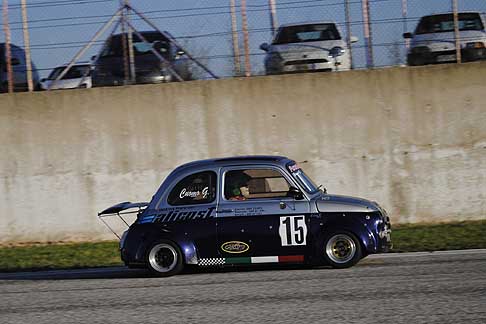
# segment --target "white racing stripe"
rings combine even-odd
[[[266,256],[264,257],[251,257],[251,263],[278,263],[278,256]]]

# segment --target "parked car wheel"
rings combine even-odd
[[[324,257],[326,261],[330,265],[335,268],[346,268],[350,267],[354,265],[360,260],[362,255],[362,251],[360,243],[356,237],[352,234],[347,232],[339,232],[330,235],[325,241],[323,246],[324,252]]]
[[[155,274],[159,276],[165,277],[175,275],[181,272],[183,268],[182,254],[178,246],[171,242],[166,240],[158,241],[152,245],[147,254],[147,265],[150,271]]]

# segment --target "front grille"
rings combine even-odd
[[[324,59],[307,59],[303,60],[299,60],[289,61],[285,62],[285,65],[293,65],[310,64],[315,64],[324,63],[328,63],[328,60]]]

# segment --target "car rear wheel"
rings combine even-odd
[[[354,265],[360,260],[362,255],[362,251],[360,243],[356,237],[352,234],[347,232],[339,232],[331,235],[326,239],[323,247],[324,249],[324,257],[326,261],[330,265],[335,268],[346,268],[350,267]]]
[[[178,246],[171,242],[163,240],[157,242],[152,245],[147,254],[147,265],[150,271],[155,274],[159,276],[165,277],[175,275],[181,272],[183,268],[182,254]]]

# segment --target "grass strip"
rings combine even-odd
[[[24,271],[58,269],[116,266],[122,265],[118,249],[118,242],[100,242],[94,243],[53,244],[28,246],[0,247],[0,272]],[[469,249],[486,248],[486,220],[482,221],[475,221],[438,224],[418,224],[393,226],[392,239],[394,246],[393,252],[406,252]]]
[[[434,224],[417,224],[403,225],[392,227],[392,232],[393,252],[407,252],[430,251],[447,250],[470,249],[486,248],[486,219],[479,221],[473,221],[452,223]]]

